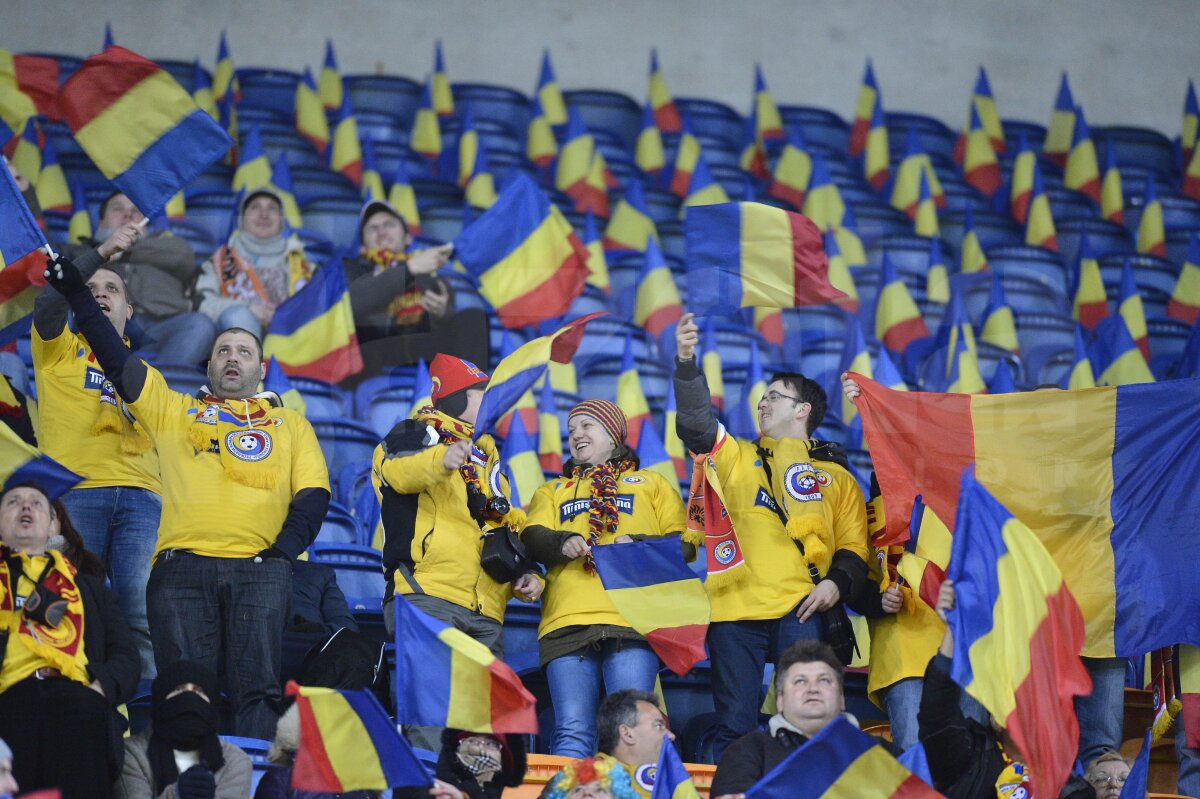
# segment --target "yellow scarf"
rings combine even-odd
[[[188,440],[197,452],[218,452],[225,471],[234,481],[253,488],[273,489],[277,486],[279,456],[275,456],[274,436],[277,425],[276,419],[268,413],[273,406],[269,399],[261,395],[241,400],[223,400],[211,395],[204,395],[205,407],[194,411],[195,418],[188,432]]]
[[[396,326],[402,327],[419,325],[425,317],[425,310],[421,303],[421,291],[413,281],[389,303],[388,310]],[[363,258],[374,265],[373,274],[377,275],[388,269],[395,268],[409,259],[409,254],[385,249],[371,249],[363,248],[361,254]]]
[[[81,594],[75,582],[75,570],[58,551],[50,550],[46,554],[49,561],[45,567],[35,568],[29,555],[0,547],[0,629],[11,636],[5,659],[12,659],[0,673],[0,694],[14,683],[29,676],[33,669],[22,668],[18,660],[27,659],[34,669],[46,665],[57,668],[63,675],[86,684],[86,656],[84,650],[84,611]],[[66,612],[55,626],[49,627],[28,619],[17,605],[18,583],[23,573],[30,583],[41,578],[40,583],[67,601]],[[20,646],[32,656],[27,658],[16,647]]]
[[[1027,768],[1024,764],[1010,761],[1005,754],[1006,765],[995,782],[997,799],[1033,799],[1032,786]]]
[[[786,530],[789,536],[803,545],[805,558],[823,575],[827,574],[832,562],[832,553],[827,542],[832,540],[832,532],[824,508],[824,499],[821,492],[822,485],[828,485],[831,479],[828,472],[815,467],[811,459],[808,441],[788,438],[777,441],[765,437],[759,440],[759,446],[771,456],[773,467],[771,474],[773,494],[787,518]]]

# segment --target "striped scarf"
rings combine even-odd
[[[201,396],[204,408],[189,410],[195,415],[188,432],[188,440],[196,452],[214,452],[218,454],[226,474],[234,481],[253,488],[273,489],[277,486],[280,456],[272,456],[276,448],[272,436],[277,427],[276,420],[268,413],[273,405],[270,398],[276,397],[272,391],[242,400],[224,400],[208,394]]]
[[[593,547],[598,545],[602,536],[615,534],[619,522],[616,498],[618,476],[636,467],[635,461],[631,459],[621,459],[594,466],[584,464],[577,466],[572,470],[573,476],[582,481],[585,476],[591,478],[591,494],[588,515],[588,546]],[[585,572],[595,575],[596,571],[593,555],[589,552],[585,555],[584,564]]]

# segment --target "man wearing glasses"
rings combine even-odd
[[[677,433],[688,450],[705,455],[696,462],[689,513],[690,542],[706,546],[712,619],[707,638],[712,668],[714,706],[720,719],[713,749],[717,761],[727,744],[757,727],[763,667],[796,641],[825,638],[821,614],[855,594],[865,582],[867,543],[865,504],[860,487],[844,466],[844,456],[832,446],[810,439],[826,413],[826,394],[816,382],[792,371],[775,374],[757,407],[760,438],[752,442],[733,438],[715,418],[705,377],[696,359],[699,330],[691,313],[683,315],[676,329],[677,354],[674,381],[677,404]],[[718,493],[723,507],[711,504]],[[811,577],[810,564],[816,568],[818,578]]]

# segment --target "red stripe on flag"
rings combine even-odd
[[[649,314],[644,323],[644,328],[654,336],[659,336],[667,327],[681,318],[683,313],[682,307],[677,304],[671,304],[657,309]]]
[[[1031,199],[1031,191],[1026,191],[1011,200],[1010,206],[1011,214],[1018,223],[1023,225],[1027,222],[1029,206]]]
[[[1108,317],[1108,306],[1106,301],[1084,302],[1079,307],[1079,323],[1088,329],[1095,329],[1099,322]]]
[[[768,195],[773,198],[781,200],[788,203],[797,210],[802,210],[805,195],[805,191],[790,186],[777,180],[773,180],[768,189]]]
[[[927,561],[922,573],[921,582],[918,591],[919,596],[930,608],[936,608],[938,594],[946,576],[943,570],[931,561]]]
[[[891,325],[884,333],[883,342],[888,349],[894,352],[903,352],[911,342],[929,335],[928,329],[922,317],[918,316]]]
[[[543,453],[539,454],[539,462],[543,471],[556,473],[561,472],[563,465],[562,455],[556,452],[554,453]]]
[[[680,131],[682,127],[682,123],[680,115],[674,103],[672,102],[656,108],[653,111],[655,124],[661,132],[670,133],[676,133]]]
[[[1187,747],[1193,749],[1200,748],[1200,693],[1184,693],[1181,697],[1182,710],[1181,710]]]
[[[293,781],[297,784],[306,786],[312,790],[316,790],[315,786],[322,786],[322,790],[337,792],[342,791],[342,785],[334,769],[324,744],[323,737],[312,710],[310,700],[306,697],[296,694],[295,698],[299,707],[300,745],[296,753],[293,768]]]
[[[1101,202],[1101,183],[1099,178],[1092,178],[1075,190],[1091,198],[1098,206]]]
[[[770,343],[782,346],[784,342],[784,331],[782,314],[778,313],[772,313],[760,322],[756,329],[764,339]]]
[[[850,132],[848,144],[848,152],[851,157],[859,155],[865,147],[866,140],[870,125],[870,118],[855,118]]]
[[[966,176],[966,182],[974,187],[990,198],[1003,183],[1001,170],[997,163],[989,163],[970,170]]]
[[[363,166],[361,161],[355,161],[348,164],[344,165],[337,171],[349,178],[356,185],[360,185],[362,181]]]
[[[32,100],[38,113],[56,121],[60,119],[58,100],[60,72],[58,62],[51,57],[18,54],[13,56],[13,63],[19,89]]]
[[[1030,639],[1031,665],[1030,672],[1015,690],[1016,708],[1003,723],[1029,765],[1035,796],[1057,796],[1070,773],[1078,750],[1079,727],[1073,704],[1074,695],[1091,693],[1091,680],[1078,655],[1085,636],[1083,616],[1064,582],[1056,594],[1046,597],[1049,611]]]
[[[535,697],[527,690],[513,671],[502,661],[496,660],[487,667],[490,673],[490,698],[492,731],[497,734],[535,732],[538,728]]]
[[[587,252],[580,247],[573,247],[573,251],[549,279],[529,292],[497,308],[496,312],[504,326],[509,328],[524,327],[532,320],[537,322],[565,314],[576,297],[581,293],[587,274]]]
[[[120,46],[112,46],[102,54],[89,58],[64,86],[61,95],[61,105],[64,118],[73,131],[78,131],[96,117],[107,110],[123,96],[148,77],[160,71],[156,64]]]
[[[339,382],[346,377],[361,371],[363,364],[356,334],[351,334],[349,342],[344,346],[329,352],[319,358],[309,362],[300,364],[280,363],[289,376],[301,376],[333,383]]]
[[[646,634],[647,639],[654,651],[669,669],[680,676],[687,674],[694,665],[707,657],[704,645],[708,625],[698,624],[660,628]]]
[[[672,175],[671,181],[668,187],[670,192],[680,197],[686,197],[691,180],[692,173],[681,169],[675,169]]]
[[[934,789],[914,774],[906,778],[892,793],[890,799],[931,799],[942,796]]]
[[[1167,258],[1167,252],[1165,242],[1160,242],[1152,247],[1148,250],[1148,253],[1162,258]],[[1053,247],[1057,252],[1057,244]]]
[[[810,219],[801,214],[787,213],[786,217],[791,229],[793,244],[794,298],[796,306],[823,304],[846,298],[845,294],[831,285],[829,281],[829,264],[824,248],[822,233]]]
[[[35,251],[0,269],[0,303],[15,297],[31,285],[46,286],[44,275],[46,256],[39,251]]]
[[[1200,314],[1200,306],[1191,305],[1173,298],[1168,303],[1166,310],[1166,316],[1193,325]]]

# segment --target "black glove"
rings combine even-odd
[[[263,562],[269,559],[280,559],[286,561],[290,564],[291,558],[285,552],[273,546],[259,552],[255,557],[255,563]]]
[[[47,265],[44,276],[49,284],[65,297],[69,297],[80,292],[87,292],[87,287],[81,273],[71,260],[60,254],[54,259],[47,259]]]
[[[180,799],[214,799],[216,790],[215,778],[210,770],[203,764],[198,764],[181,773],[176,782],[176,793]]]

